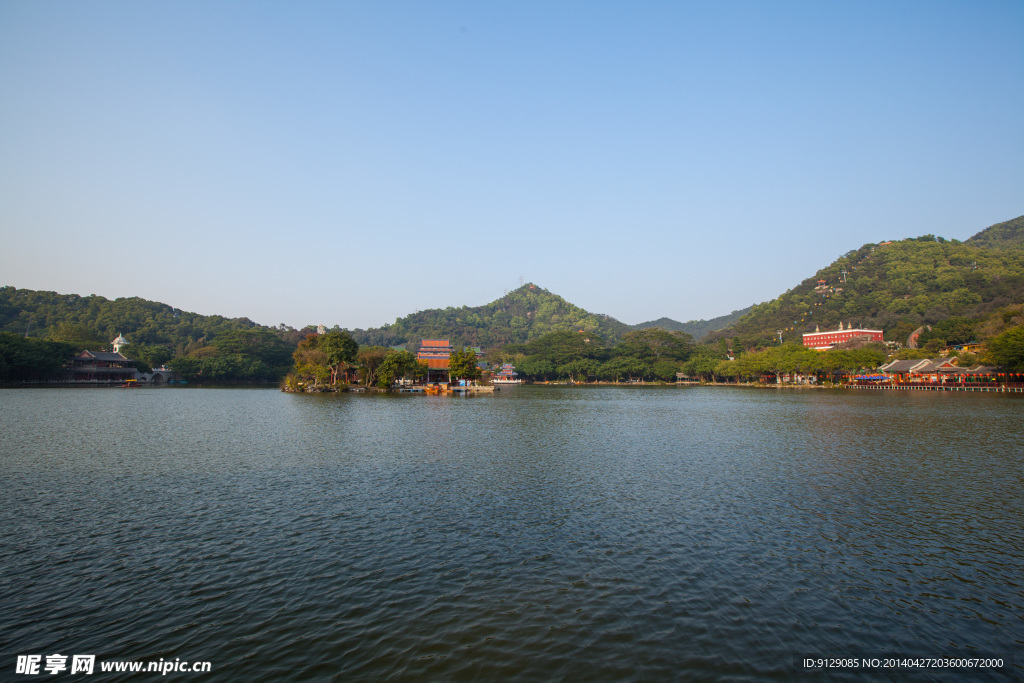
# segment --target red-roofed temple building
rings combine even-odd
[[[428,382],[442,375],[447,379],[450,356],[453,350],[448,339],[438,340],[422,339],[417,355],[417,359],[428,366]]]

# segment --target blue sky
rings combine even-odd
[[[986,226],[1024,214],[1024,3],[1020,2],[259,2],[95,2],[0,0],[0,285],[109,297],[139,296],[206,314],[247,316],[262,324],[377,326],[418,309],[488,303],[519,284],[520,275],[589,310],[635,323],[664,316],[682,320],[714,317],[777,296],[844,252],[870,242],[931,233],[963,240]]]

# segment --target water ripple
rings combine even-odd
[[[1015,653],[1023,666],[1024,469],[1022,403],[1010,397],[747,391],[735,389],[570,389],[521,387],[490,397],[295,396],[257,390],[65,391],[2,391],[0,585],[6,606],[0,613],[5,662],[25,653],[96,652],[101,658],[210,660],[217,680],[446,679],[790,679],[794,653]],[[101,410],[120,415],[118,430],[96,419]]]

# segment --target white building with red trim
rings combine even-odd
[[[846,330],[840,322],[839,330],[809,333],[803,334],[803,346],[819,350],[826,350],[853,340],[860,341],[883,342],[883,330],[853,329],[851,324]]]

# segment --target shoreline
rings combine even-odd
[[[780,390],[838,390],[901,391],[935,391],[977,393],[1024,393],[1024,384],[983,386],[911,384],[875,385],[835,384],[830,385],[814,384],[715,383],[711,382],[655,382],[633,383],[611,382],[524,383],[516,386],[557,387],[611,387],[634,388],[673,387],[721,387]],[[133,388],[142,389],[222,388],[227,389],[250,388],[276,389],[284,393],[307,394],[342,393],[398,394],[423,394],[422,390],[405,387],[388,390],[377,387],[348,386],[344,387],[322,387],[315,390],[298,391],[270,383],[210,383],[206,384],[171,385],[140,385]],[[87,388],[124,388],[117,384],[24,382],[15,384],[0,384],[0,389],[39,388],[66,389]],[[491,393],[497,391],[498,387],[481,386],[483,387],[460,387],[450,393],[460,394]]]
[[[1012,393],[1024,393],[1024,384],[1016,386],[998,385],[981,386],[957,385],[896,384],[892,385],[820,384],[786,384],[689,382],[667,383],[626,383],[604,382],[589,382],[585,383],[541,383],[529,384],[524,386],[613,386],[630,387],[683,386],[722,387],[744,388],[808,390],[827,390],[842,389],[891,391],[896,390],[965,392]]]

